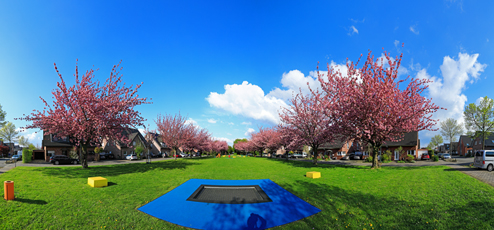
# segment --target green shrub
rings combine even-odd
[[[24,148],[22,151],[22,161],[23,163],[27,163],[31,162],[32,156],[32,150],[27,148]]]
[[[415,156],[413,155],[408,154],[406,157],[406,161],[409,162],[413,161],[414,159],[415,161]]]
[[[373,157],[371,156],[367,157],[364,161],[365,162],[372,162],[373,161]]]
[[[438,160],[439,162],[439,157],[437,155],[433,155],[432,157],[433,161],[437,162]]]
[[[391,161],[391,155],[392,155],[391,151],[387,150],[383,153],[382,157],[382,161],[384,162],[388,162]]]
[[[139,145],[136,146],[134,150],[136,154],[138,159],[140,159],[141,154],[144,150],[144,146],[143,146],[139,144]]]
[[[408,163],[415,163],[417,161],[414,160],[412,160]]]
[[[407,163],[404,161],[397,161],[397,163]]]

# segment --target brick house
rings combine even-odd
[[[349,153],[349,151],[352,145],[352,141],[342,141],[337,139],[329,143],[322,144],[318,149],[317,153],[322,155],[329,156],[333,159],[340,159]]]
[[[457,155],[458,153],[458,142],[451,142],[450,145],[450,151],[449,153],[453,155]]]
[[[482,150],[482,136],[480,136],[472,140],[472,151]],[[494,148],[494,133],[491,133],[491,135],[489,135],[485,141],[485,150],[493,150]]]
[[[418,156],[419,158],[418,151],[420,145],[420,141],[418,138],[418,133],[419,132],[415,131],[413,132],[409,132],[404,135],[404,139],[398,142],[385,142],[385,144],[383,144],[381,148],[381,152],[387,151],[388,150],[392,152],[391,160],[399,160],[400,158],[399,154],[397,150],[401,145],[403,151],[407,154],[414,155],[417,160]]]
[[[159,155],[160,153],[165,154],[167,155],[165,156],[170,156],[171,152],[171,148],[170,148],[163,142],[161,137],[158,134],[149,132],[149,133],[146,134],[145,138],[147,142],[151,145],[151,152],[155,155]]]
[[[52,155],[63,155],[70,156],[71,151],[75,151],[76,154],[81,150],[75,144],[71,143],[68,137],[60,137],[54,134],[45,135],[43,131],[42,149],[44,152],[44,159],[47,163]],[[87,160],[90,161],[94,160],[95,155],[94,150],[95,146],[87,146]]]
[[[7,157],[10,152],[10,148],[8,144],[7,146],[7,144],[3,142],[4,141],[0,139],[0,145],[8,148],[9,153],[7,153],[2,157]],[[2,156],[1,154],[0,156]]]
[[[113,140],[103,140],[102,146],[104,146],[104,151],[112,153],[116,159],[125,159],[125,155],[134,154],[135,152],[135,146],[142,145],[145,149],[141,157],[146,157],[150,146],[142,134],[137,129],[133,129],[129,128],[130,129],[123,129],[122,134],[127,136],[128,140],[129,140],[128,144]]]
[[[458,142],[458,154],[461,156],[466,156],[467,154],[472,152],[472,139],[470,136],[466,135],[461,135]]]

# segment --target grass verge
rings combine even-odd
[[[94,166],[85,170],[78,167],[18,167],[0,175],[0,181],[13,180],[15,184],[15,201],[0,200],[0,229],[7,229],[165,229],[180,229],[180,227],[152,217],[135,210],[192,178],[211,179],[270,179],[294,194],[322,210],[322,212],[308,218],[280,227],[284,229],[474,229],[488,229],[494,227],[494,188],[446,166],[402,167],[387,167],[377,170],[371,170],[369,166],[321,165],[315,168],[308,162],[290,161],[262,158],[245,158],[229,159],[204,158],[200,159],[185,159],[161,161],[150,164],[124,164],[104,166]],[[103,188],[92,188],[87,185],[87,177],[102,176],[107,178],[110,186]],[[311,179],[304,176],[307,171],[320,171],[323,178]],[[197,216],[192,213],[175,214]]]

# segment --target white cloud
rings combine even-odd
[[[29,130],[25,130],[17,129],[15,130],[19,132],[19,136],[25,136],[23,137],[27,138],[28,142],[32,143],[35,146],[41,146],[41,144],[43,137],[43,133],[41,130],[40,132],[36,132]]]
[[[240,124],[245,125],[252,125],[252,123],[250,122],[243,122]]]
[[[224,85],[225,90],[225,94],[219,94],[216,92],[211,92],[206,99],[212,107],[216,107],[236,115],[240,115],[258,120],[263,120],[275,124],[279,123],[279,119],[278,110],[282,107],[287,107],[287,104],[282,100],[271,95],[265,95],[263,90],[259,86],[251,84],[245,81],[240,85],[234,84],[232,85]]]
[[[197,122],[193,119],[192,118],[188,118],[185,123],[187,124],[191,124],[196,127],[199,128],[200,128],[200,127]]]
[[[233,134],[230,133],[228,133],[226,134],[231,136]]]
[[[211,119],[206,120],[210,123],[214,123],[212,124],[217,123],[217,120],[215,120],[211,118]]]
[[[318,77],[317,71],[312,71],[306,76],[298,70],[292,70],[287,73],[283,73],[281,81],[282,86],[287,89],[276,88],[269,92],[268,95],[288,101],[290,99],[301,90],[303,94],[309,94],[310,92],[309,87],[314,90],[321,90],[320,83]],[[331,69],[332,68],[340,72],[343,76],[347,76],[347,68],[345,64],[337,64],[332,61],[329,65]],[[324,79],[327,73],[327,70],[321,70],[320,73]]]
[[[244,134],[245,136],[249,137],[251,133],[255,132],[255,130],[251,128],[248,128],[247,132]]]
[[[466,83],[472,83],[479,78],[481,72],[483,72],[487,65],[478,62],[478,54],[471,54],[459,53],[458,58],[455,60],[448,56],[444,56],[443,63],[440,67],[442,78],[431,76],[426,72],[426,69],[422,69],[418,72],[416,77],[420,79],[428,79],[434,81],[429,84],[428,93],[428,97],[432,98],[432,102],[439,106],[448,109],[446,110],[438,110],[433,117],[435,119],[439,119],[439,122],[443,121],[448,118],[453,118],[463,123],[463,113],[467,97],[467,96],[461,92],[466,88]],[[439,124],[435,127],[439,127]]]
[[[234,125],[234,123],[232,122],[227,123],[230,125]]]
[[[410,28],[409,28],[411,32],[412,32],[417,35],[419,34],[419,31],[415,29],[415,26],[410,26]]]
[[[355,26],[351,26],[349,29],[349,31],[348,35],[350,35],[350,36],[356,33],[357,35],[359,33]]]

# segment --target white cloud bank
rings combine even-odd
[[[440,67],[442,78],[434,76],[430,76],[425,69],[418,70],[416,77],[420,79],[428,79],[433,81],[427,90],[428,94],[428,98],[432,98],[432,102],[439,106],[448,109],[446,110],[439,110],[434,114],[433,119],[439,119],[439,121],[435,128],[439,128],[439,122],[443,121],[448,118],[453,118],[463,123],[463,112],[467,100],[467,96],[462,91],[466,89],[467,83],[472,83],[479,79],[481,72],[483,72],[487,65],[477,61],[479,54],[471,54],[459,53],[458,58],[454,59],[448,56],[444,56],[443,63]],[[424,136],[430,137],[439,133],[433,132],[425,131]],[[423,143],[428,144],[427,139]]]
[[[287,107],[287,104],[281,99],[269,95],[265,95],[263,90],[259,86],[251,84],[245,81],[241,84],[224,85],[225,93],[221,94],[212,91],[206,99],[210,104],[210,106],[221,109],[236,115],[240,115],[258,120],[263,120],[275,124],[279,123],[278,110],[282,107]]]
[[[214,123],[213,124],[217,123],[217,120],[215,120],[211,118],[211,119],[206,120],[210,123]]]

